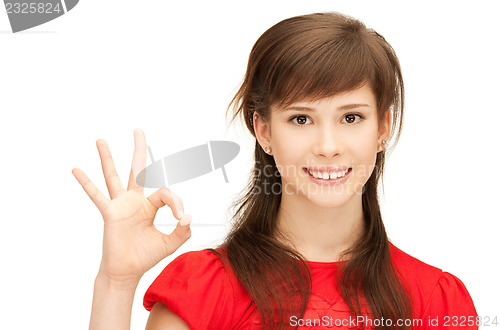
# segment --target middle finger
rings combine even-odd
[[[136,181],[137,175],[145,168],[146,162],[146,150],[147,146],[143,130],[138,129],[134,129],[134,137],[135,145],[131,170],[128,185],[127,190],[135,190],[141,193],[144,191],[144,187],[140,186]]]
[[[102,167],[107,187],[110,195],[110,199],[113,199],[125,192],[120,180],[117,174],[111,154],[106,142],[100,138],[96,143],[99,153],[101,160]]]

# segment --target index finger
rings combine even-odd
[[[145,188],[137,184],[136,179],[137,175],[145,168],[147,155],[146,153],[147,149],[146,139],[144,133],[141,129],[137,128],[134,131],[134,138],[135,144],[133,156],[132,164],[127,190],[134,190],[142,193]]]
[[[75,168],[71,171],[84,190],[102,214],[107,205],[109,201],[104,195],[90,180],[83,171],[78,168]]]

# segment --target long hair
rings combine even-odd
[[[377,116],[380,126],[388,111],[392,111],[391,137],[396,145],[401,133],[404,101],[404,89],[399,60],[389,43],[379,34],[356,19],[334,12],[298,16],[286,19],[269,28],[257,41],[251,50],[244,81],[229,105],[228,111],[233,110],[231,122],[241,114],[250,133],[255,137],[253,126],[253,116],[256,112],[264,121],[270,118],[271,106],[278,105],[284,108],[295,102],[306,100],[313,101],[355,89],[369,82],[377,101]],[[223,261],[229,263],[238,279],[253,299],[262,317],[264,328],[287,328],[286,322],[292,314],[303,317],[311,294],[311,275],[303,256],[292,248],[283,244],[276,239],[277,225],[276,221],[282,193],[263,193],[267,187],[281,185],[281,179],[273,157],[265,153],[256,140],[255,149],[255,164],[248,183],[240,197],[233,204],[235,211],[232,229],[221,246],[223,253],[217,253]],[[378,183],[382,178],[386,151],[377,152],[375,168],[363,189],[362,204],[366,232],[343,256],[349,255],[349,260],[343,263],[337,279],[339,290],[351,312],[356,316],[369,311],[374,319],[393,319],[393,326],[384,329],[406,329],[396,326],[396,319],[407,319],[412,317],[411,297],[402,278],[398,275],[392,263],[388,239],[382,219],[377,193]],[[275,175],[262,175],[269,168],[274,169]],[[363,309],[362,305],[370,307],[368,311]]]

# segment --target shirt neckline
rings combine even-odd
[[[327,262],[314,261],[310,261],[306,260],[307,265],[312,268],[339,268],[341,265],[346,263],[347,261]]]
[[[312,268],[338,268],[343,264],[348,262],[348,260],[333,262],[328,262],[312,261],[306,260],[307,265]],[[389,246],[391,254],[391,256],[395,247],[390,240],[389,242]]]

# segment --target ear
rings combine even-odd
[[[379,127],[379,144],[380,144],[382,139],[383,140],[388,141],[391,132],[392,116],[392,112],[390,109],[386,111],[384,120],[381,123]]]
[[[270,147],[271,145],[271,131],[270,122],[267,122],[263,119],[264,118],[255,112],[254,111],[253,118],[253,122],[254,132],[257,140],[261,147],[265,150],[266,147]]]

